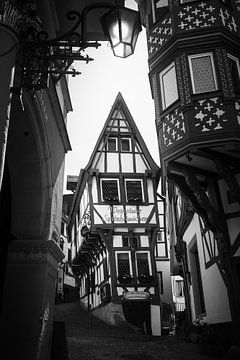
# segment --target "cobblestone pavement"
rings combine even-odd
[[[64,322],[65,324],[67,344],[68,360],[161,360],[217,360],[217,357],[211,357],[201,354],[197,344],[188,343],[180,339],[176,336],[163,336],[159,337],[147,336],[136,333],[127,328],[117,328],[106,324],[93,316],[90,320],[88,313],[81,308],[79,302],[64,303],[55,305],[55,321]],[[56,356],[51,360],[57,360],[57,356]],[[61,359],[58,355],[58,360],[62,360]],[[67,357],[61,357],[65,360]]]

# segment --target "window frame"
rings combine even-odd
[[[119,275],[118,258],[118,254],[128,254],[129,265],[130,275],[132,278],[133,276],[133,271],[131,259],[131,251],[115,251],[115,255],[116,269],[116,275],[117,279],[120,275]]]
[[[128,204],[139,203],[143,203],[145,202],[144,189],[143,179],[129,178],[125,178],[124,181],[124,186],[126,202]],[[133,200],[129,201],[128,199],[127,184],[128,181],[133,181],[131,182],[136,181],[137,183],[137,181],[141,183],[141,185],[142,199],[140,200]]]
[[[101,202],[106,203],[111,203],[109,202],[118,203],[121,201],[121,197],[120,188],[119,179],[115,178],[101,178],[100,181],[100,190],[101,198]],[[103,197],[103,182],[105,181],[115,181],[117,182],[118,196],[118,200],[105,200]]]
[[[143,253],[147,254],[148,263],[149,271],[149,276],[152,276],[152,268],[151,261],[150,252],[147,250],[138,250],[136,251],[135,252],[135,264],[136,272],[136,276],[138,277],[142,274],[139,274],[138,267],[137,258],[137,254]]]
[[[153,26],[157,21],[156,18],[156,14],[155,1],[153,0],[151,0],[151,21]],[[161,5],[160,9],[165,9],[159,19],[159,20],[165,16],[169,11],[169,0],[168,1],[168,5],[162,6]]]
[[[118,150],[118,138],[113,136],[109,136],[107,139],[107,151],[113,152],[117,152]],[[115,150],[109,148],[109,144],[108,141],[111,140],[115,140],[115,146],[116,144],[115,149]]]
[[[126,137],[122,137],[120,140],[120,148],[121,152],[128,153],[132,151],[131,146],[131,138]],[[126,140],[125,141],[127,140],[129,145],[129,150],[124,150],[122,147],[122,140]]]
[[[239,83],[240,81],[240,63],[239,58],[229,53],[227,53],[227,57],[232,60],[235,61],[235,62],[237,66],[238,73]],[[234,87],[234,83],[232,77],[232,73],[231,75],[232,82],[233,84],[233,89]],[[240,91],[238,92],[237,93],[234,88],[234,91],[234,92],[238,94],[240,94]],[[239,87],[240,89],[240,84]],[[230,72],[231,74],[231,71]]]
[[[216,70],[215,65],[214,56],[212,52],[208,52],[204,53],[200,53],[188,55],[188,59],[190,75],[191,79],[192,91],[194,95],[202,94],[205,93],[209,93],[213,92],[218,91],[218,84]],[[208,55],[210,58],[212,68],[213,78],[215,84],[215,88],[214,90],[210,90],[198,92],[196,92],[195,88],[194,77],[191,60],[194,59],[203,57],[207,57]]]
[[[179,94],[178,83],[177,79],[176,66],[175,61],[173,61],[159,73],[160,83],[161,96],[162,108],[164,110],[166,109],[177,101],[179,100]],[[166,103],[166,99],[164,87],[164,75],[169,72],[172,68],[174,68],[176,83],[177,94],[177,98],[172,101],[172,102],[168,104]]]

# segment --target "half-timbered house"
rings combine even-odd
[[[95,315],[112,324],[132,324],[143,329],[146,334],[160,335],[161,331],[160,316],[160,298],[159,283],[157,273],[161,273],[161,278],[165,284],[170,283],[170,271],[166,264],[168,260],[165,235],[159,236],[164,233],[163,222],[163,207],[159,206],[161,217],[158,210],[157,191],[160,175],[160,170],[153,160],[120,92],[116,98],[88,164],[85,169],[81,170],[70,215],[69,232],[73,250],[72,268],[80,283],[80,299],[82,304]],[[166,299],[171,302],[171,289],[166,285],[165,290]],[[164,265],[156,267],[155,251],[159,252],[158,261]],[[156,249],[157,238],[162,240]],[[160,197],[159,202],[164,202]],[[160,228],[159,218],[162,224]]]

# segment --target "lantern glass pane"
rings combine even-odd
[[[124,58],[127,57],[133,53],[131,46],[126,44],[120,43],[118,45],[113,48],[113,51],[115,56]]]
[[[125,8],[118,8],[104,15],[101,19],[102,24],[104,29],[105,35],[109,37],[110,43],[115,56],[122,57],[126,57],[133,54],[138,35],[141,30],[141,26],[139,20],[139,14],[135,11]]]

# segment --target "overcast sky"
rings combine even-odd
[[[154,103],[151,94],[150,84],[148,77],[147,46],[145,29],[143,29],[139,36],[134,54],[126,59],[114,57],[110,47],[104,42],[100,48],[96,49],[87,49],[86,53],[95,60],[87,64],[83,62],[76,62],[74,66],[76,70],[81,71],[82,74],[75,77],[70,77],[69,82],[69,87],[73,110],[69,113],[67,127],[72,149],[66,156],[64,189],[64,193],[69,193],[66,189],[66,179],[67,175],[79,175],[80,169],[86,166],[93,151],[94,147],[118,93],[120,91],[139,130],[155,162],[159,165],[159,158],[155,125],[155,120]]]

